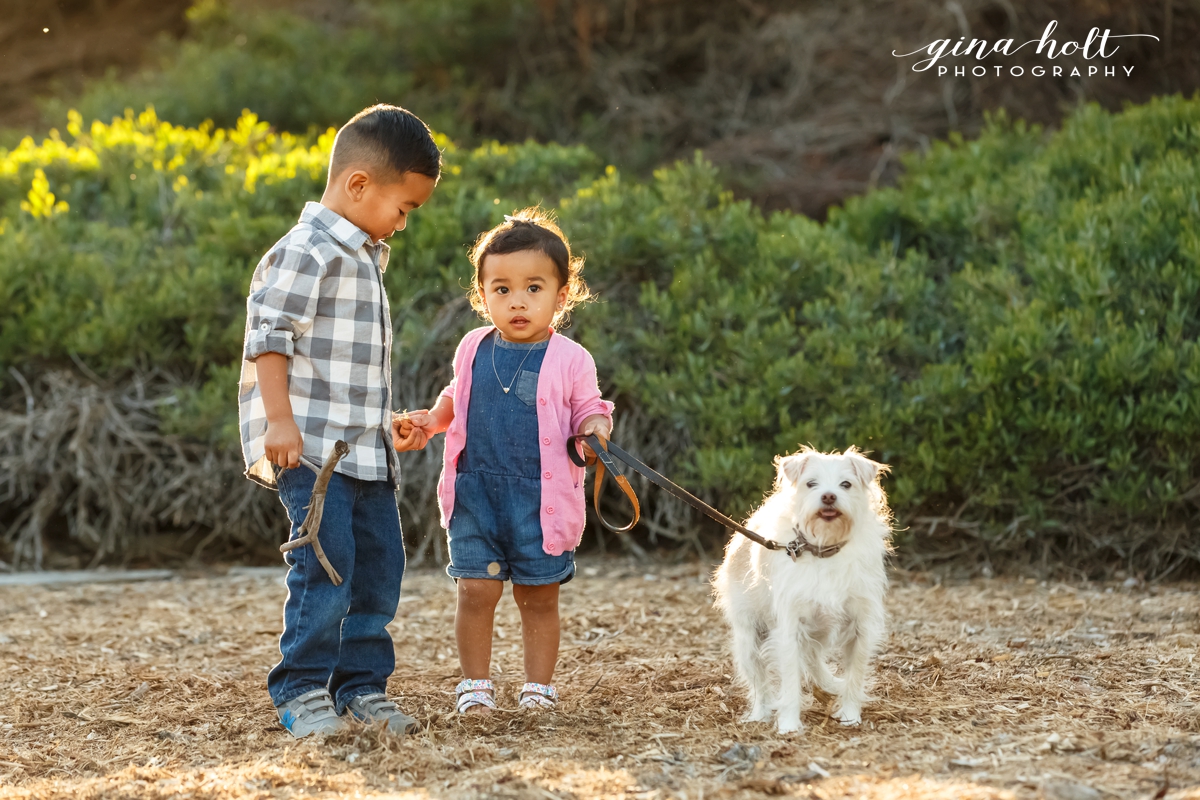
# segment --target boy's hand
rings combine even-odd
[[[393,446],[396,451],[400,452],[423,449],[428,442],[428,438],[422,429],[412,426],[407,437],[401,438],[394,433],[393,438]]]
[[[603,442],[609,438],[612,427],[611,423],[607,417],[602,415],[592,415],[584,420],[579,427],[579,435],[595,435]],[[585,442],[583,448],[584,457],[589,460],[595,457],[593,449]]]
[[[398,451],[406,451],[423,449],[431,436],[424,428],[426,418],[433,418],[424,410],[393,415],[392,432],[394,449]]]
[[[288,469],[297,468],[300,463],[300,457],[303,451],[303,439],[300,431],[293,418],[289,416],[287,419],[268,423],[264,441],[266,458],[278,466]]]
[[[393,412],[392,433],[394,442],[407,438],[411,433],[413,426],[411,420],[411,412],[398,413]]]

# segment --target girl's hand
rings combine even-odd
[[[414,427],[423,431],[427,438],[431,438],[436,432],[437,419],[434,415],[426,411],[419,411],[415,412],[411,412],[408,416],[411,423]]]
[[[607,440],[611,434],[612,425],[608,417],[601,415],[594,415],[587,417],[579,426],[579,435],[596,435],[602,442]],[[590,446],[585,443],[583,445],[584,457],[589,460],[595,457],[595,453]]]

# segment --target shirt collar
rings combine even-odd
[[[340,215],[315,201],[310,201],[305,204],[299,222],[310,224],[325,231],[352,251],[357,251],[365,245],[377,251],[380,272],[385,272],[391,249],[385,242],[375,243],[368,234]]]
[[[498,327],[493,324],[486,327],[486,332],[483,337],[478,341],[482,342],[489,334],[495,332],[498,340],[500,337]],[[550,327],[550,334],[547,339],[541,341],[546,343],[548,349],[550,341],[556,336],[559,335],[553,327]]]

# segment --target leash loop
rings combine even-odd
[[[617,468],[607,448],[611,444],[608,440],[592,435],[585,436],[577,435],[568,439],[568,454],[571,461],[577,466],[585,468],[592,464],[596,465],[593,496],[595,511],[601,523],[610,530],[617,533],[625,533],[632,529],[640,519],[640,504],[637,496],[627,479]],[[631,521],[624,526],[618,527],[606,519],[600,509],[600,500],[603,483],[607,473],[611,473],[614,479],[632,505],[633,513]],[[594,457],[590,461],[581,453],[577,445],[582,440],[593,449]]]

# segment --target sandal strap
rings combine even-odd
[[[556,687],[552,685],[529,682],[523,685],[520,694],[519,706],[526,708],[532,708],[536,707],[550,709],[556,706],[558,699],[558,693]]]
[[[494,697],[494,683],[489,679],[465,679],[457,686],[455,691],[457,698],[456,708],[459,713],[463,713],[468,709],[475,706],[484,706],[493,710],[497,709]]]
[[[466,693],[482,691],[490,692],[494,692],[494,684],[492,680],[488,679],[465,679],[457,685],[455,691],[456,695],[460,696]]]
[[[477,706],[484,706],[493,710],[497,709],[493,696],[486,692],[471,692],[460,695],[457,702],[456,709],[460,714],[471,708]]]

